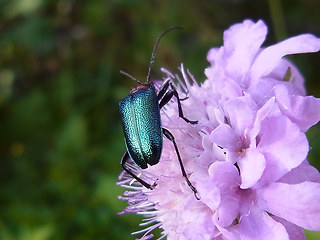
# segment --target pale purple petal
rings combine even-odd
[[[177,214],[181,214],[181,220],[184,224],[177,222],[182,231],[179,231],[180,229],[173,229],[171,230],[177,232],[177,236],[172,236],[171,240],[172,239],[182,239],[181,234],[185,239],[196,240],[200,239],[207,240],[211,240],[216,231],[217,231],[215,226],[212,221],[212,212],[204,205],[201,206],[197,201],[186,201],[187,206],[184,210]]]
[[[221,226],[228,226],[232,223],[239,213],[240,209],[240,204],[237,200],[238,196],[238,192],[240,181],[240,177],[237,169],[232,163],[224,161],[225,162],[217,162],[211,165],[209,169],[209,173],[215,186],[219,187],[220,192],[220,197],[221,199],[219,203],[219,207],[216,209],[211,208],[215,210],[218,224]],[[208,198],[206,195],[206,199]]]
[[[229,240],[269,240],[273,239],[282,240],[289,240],[288,234],[284,226],[280,223],[271,218],[268,214],[261,210],[254,207],[249,214],[241,217],[240,219],[240,223],[233,226],[229,228],[225,229],[220,228],[220,230],[225,237]]]
[[[310,182],[303,182],[298,184],[273,183],[266,188],[257,190],[257,194],[259,201],[259,206],[263,209],[277,216],[285,219],[290,222],[309,230],[320,231],[320,183]]]
[[[295,95],[290,96],[287,89],[282,85],[277,85],[275,88],[275,92],[278,104],[282,113],[287,116],[290,120],[298,125],[302,131],[306,132],[309,128],[317,123],[320,119],[320,99],[312,96],[306,96],[306,97]]]
[[[251,97],[249,96],[242,96],[244,97],[240,97],[227,101],[224,106],[225,111],[227,118],[231,125],[233,130],[234,130],[236,135],[241,136],[245,135],[245,130],[251,127],[252,127],[254,121],[255,113],[255,105],[252,101]]]
[[[261,45],[265,39],[267,32],[267,28],[264,22],[260,20],[256,23],[250,20],[246,20],[242,23],[236,24],[232,26],[226,31],[224,33],[224,56],[228,61],[226,62],[225,69],[229,76],[236,77],[241,79],[245,76],[249,69]]]
[[[256,147],[257,143],[256,138],[260,131],[261,127],[261,122],[268,116],[271,111],[273,107],[275,102],[275,98],[273,97],[272,97],[257,111],[253,125],[252,129],[251,129],[249,134],[250,138],[250,147]]]
[[[212,65],[216,64],[216,60],[219,58],[221,58],[222,52],[222,50],[219,50],[222,48],[211,48],[208,53],[207,55],[207,59]]]
[[[281,58],[286,55],[300,53],[316,52],[320,50],[320,39],[310,34],[303,34],[298,36],[292,37],[281,42],[266,48],[262,51],[256,59],[251,69],[251,79],[255,80],[268,74],[275,68]]]
[[[272,216],[273,219],[280,223],[285,227],[287,232],[289,235],[289,239],[292,240],[305,240],[305,236],[304,232],[302,228],[279,217],[275,216]]]
[[[221,197],[220,196],[220,190],[216,185],[215,187],[215,182],[210,178],[206,178],[208,179],[203,180],[197,184],[197,190],[199,194],[201,201],[206,205],[213,211],[215,211],[217,208],[219,206]]]
[[[284,58],[281,58],[275,68],[268,74],[267,78],[271,79],[278,80],[277,84],[279,83],[283,84],[287,87],[290,94],[305,96],[306,95],[306,91],[304,83],[304,78],[300,72],[295,65],[288,60]],[[285,74],[289,74],[290,78],[289,79],[285,79]]]
[[[238,161],[238,165],[240,169],[241,176],[242,182],[240,188],[245,189],[252,187],[261,177],[265,168],[266,164],[266,162],[264,156],[257,149],[253,148],[248,148],[245,153],[245,156],[239,159]]]
[[[236,82],[237,79],[230,78],[226,76],[225,75],[222,70],[218,71],[217,70],[216,68],[222,67],[218,65],[215,69],[211,67],[205,69],[205,74],[208,79],[213,80],[214,78],[214,81],[209,81],[210,85],[211,83],[212,90],[210,98],[212,99],[216,99],[218,101],[222,101],[234,98],[242,95],[242,90],[237,81]]]
[[[198,182],[197,187],[201,201],[207,206],[214,212],[215,212],[221,202],[221,195],[227,194],[231,197],[230,193],[235,192],[238,185],[240,181],[238,172],[234,165],[228,162],[224,161],[212,163],[208,170],[208,178],[203,179]]]
[[[241,203],[237,200],[237,195],[234,193],[229,194],[225,193],[222,197],[222,200],[219,206],[217,213],[216,213],[218,217],[217,224],[218,224],[223,227],[225,227],[231,225],[237,217],[239,215]]]
[[[320,176],[319,172],[315,167],[311,166],[307,160],[305,160],[297,167],[293,169],[288,173],[282,177],[279,181],[285,183],[291,184],[295,184],[300,183],[305,181],[314,182],[320,182]]]
[[[298,127],[287,118],[283,116],[279,116],[277,117],[270,117],[266,120],[262,122],[261,126],[260,137],[261,139],[257,147],[264,155],[266,159],[266,168],[263,176],[265,183],[275,181],[287,173],[292,169],[300,165],[305,159],[309,150],[308,142],[304,133],[300,131]]]
[[[249,86],[248,91],[257,105],[259,107],[260,107],[267,101],[271,98],[275,96],[274,91],[274,86],[279,83],[279,81],[272,78],[263,78],[259,79],[254,82]]]
[[[220,90],[221,94],[221,99],[222,101],[236,98],[237,97],[242,96],[242,90],[238,83],[233,79],[229,78],[224,78],[226,79],[221,79],[221,80],[223,84]]]
[[[220,124],[211,134],[211,138],[213,143],[217,144],[217,145],[230,150],[234,150],[235,152],[237,143],[239,141],[238,137],[235,134],[233,129],[227,124]]]
[[[276,85],[280,84],[285,87],[288,91],[289,95],[296,95],[305,96],[306,92],[304,84],[304,78],[298,70],[292,63],[285,59],[280,59],[278,64],[273,71],[269,73],[267,77],[260,78],[251,83],[248,89],[248,91],[258,106],[262,105],[269,99],[275,95],[274,90]],[[289,81],[284,81],[284,78],[289,68],[290,68],[291,76]]]
[[[213,144],[210,135],[204,135],[202,139],[202,144],[203,150],[200,155],[198,155],[196,162],[200,167],[197,168],[198,172],[201,174],[200,178],[205,178],[205,176],[208,176],[208,170],[210,166],[213,162],[220,161],[224,161],[225,159],[225,155],[222,149],[215,144]],[[194,149],[193,152],[195,152]]]
[[[216,162],[211,165],[208,171],[212,179],[216,182],[217,186],[221,189],[229,189],[233,187],[231,186],[238,186],[240,182],[240,179],[237,168],[232,164],[226,161],[222,161],[224,162]]]

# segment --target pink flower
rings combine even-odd
[[[266,48],[261,47],[267,33],[267,27],[261,20],[255,23],[250,20],[231,26],[224,34],[224,47],[210,49],[208,59],[211,64],[205,71],[207,79],[200,87],[189,73],[181,66],[182,79],[164,70],[167,79],[178,80],[177,88],[181,95],[188,90],[188,99],[181,103],[186,118],[199,120],[197,125],[191,125],[179,118],[176,102],[170,101],[162,113],[162,124],[172,132],[175,137],[186,170],[190,180],[197,190],[200,200],[196,199],[182,176],[178,160],[172,143],[165,139],[162,156],[158,164],[143,170],[130,163],[130,168],[146,182],[158,184],[154,190],[144,188],[125,173],[121,174],[118,184],[128,189],[120,199],[128,201],[129,205],[123,212],[143,215],[145,219],[141,225],[146,228],[135,233],[145,233],[141,239],[148,239],[152,237],[151,231],[158,227],[163,229],[162,236],[168,239],[246,239],[285,239],[296,240],[304,239],[302,228],[316,231],[320,231],[320,173],[306,161],[309,147],[305,132],[320,120],[320,99],[305,95],[304,80],[296,67],[283,57],[289,54],[315,52],[320,50],[320,39],[308,34],[296,36]]]

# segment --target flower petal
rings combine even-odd
[[[208,174],[210,177],[205,179],[199,180],[197,184],[197,189],[199,193],[201,201],[209,207],[212,211],[216,211],[221,201],[221,195],[223,194],[232,195],[231,192],[234,193],[239,184],[240,180],[238,172],[234,165],[228,162],[224,161],[218,161],[210,165],[208,170]]]
[[[279,217],[275,216],[272,216],[272,218],[278,222],[279,222],[285,227],[287,232],[289,235],[289,239],[292,240],[305,240],[305,236],[304,232],[302,228]]]
[[[295,95],[290,96],[286,87],[282,85],[277,85],[275,88],[275,92],[278,104],[282,113],[287,116],[290,120],[298,125],[302,131],[306,132],[309,128],[317,123],[320,119],[320,99],[312,96],[306,96],[306,97]]]
[[[221,57],[222,51],[223,50],[219,50],[222,48],[211,48],[208,52],[207,56],[207,60],[213,65],[215,64],[217,59],[220,57]]]
[[[217,162],[211,165],[209,169],[209,174],[214,182],[216,187],[218,185],[220,192],[219,191],[221,200],[220,201],[219,206],[216,210],[217,221],[220,226],[228,226],[232,223],[239,213],[240,205],[238,199],[237,201],[238,196],[238,192],[240,181],[240,177],[237,169],[232,163],[224,161],[225,162]]]
[[[288,91],[289,95],[296,95],[305,96],[306,92],[304,84],[304,78],[298,70],[292,63],[285,59],[280,59],[277,65],[267,77],[257,79],[249,86],[248,91],[256,103],[259,107],[265,103],[269,99],[275,95],[274,90],[276,85],[280,84],[284,86]],[[291,75],[290,79],[288,81],[284,81],[284,78],[288,71],[290,71]]]
[[[215,234],[216,228],[212,221],[212,212],[204,205],[199,205],[198,201],[193,200],[186,202],[187,206],[177,214],[181,214],[181,219],[183,224],[177,223],[180,227],[180,229],[174,228],[170,231],[178,233],[175,237],[174,235],[166,239],[184,239],[197,240],[199,239],[208,240],[212,239],[211,236]]]
[[[256,147],[257,143],[256,138],[259,133],[261,129],[261,122],[268,116],[272,109],[274,105],[275,99],[276,98],[272,97],[257,111],[253,126],[251,130],[249,135],[250,137],[250,147]]]
[[[257,79],[264,76],[268,75],[276,66],[281,58],[286,55],[300,53],[316,52],[320,50],[320,39],[311,34],[303,34],[298,36],[292,37],[281,42],[266,48],[262,51],[256,59],[251,69],[251,79],[255,81]]]
[[[309,150],[308,142],[304,133],[301,132],[298,127],[287,118],[283,116],[279,116],[275,117],[270,117],[261,123],[260,139],[261,139],[257,147],[262,154],[264,154],[266,161],[266,168],[263,177],[264,184],[272,182],[277,180],[294,168],[300,165],[305,159]]]
[[[271,218],[267,213],[256,208],[253,208],[249,214],[241,217],[239,224],[238,224],[226,229],[220,228],[222,227],[217,226],[224,236],[229,240],[257,240],[255,239],[264,240],[276,239],[279,240],[289,240],[289,237],[284,226],[280,223]]]
[[[248,128],[252,127],[256,113],[254,111],[256,107],[250,96],[242,96],[228,101],[225,103],[224,108],[227,117],[233,130],[235,131],[236,135],[240,136],[244,136],[245,132]]]
[[[279,181],[285,183],[291,184],[295,184],[300,183],[305,181],[314,182],[319,182],[320,184],[320,176],[319,172],[315,167],[311,166],[307,160],[304,160],[299,166],[293,169],[288,173],[282,177]]]
[[[199,194],[201,202],[202,202],[209,207],[212,211],[216,211],[220,203],[220,190],[217,186],[216,187],[214,182],[211,178],[207,178],[206,180],[199,181],[197,184],[197,190]]]
[[[264,22],[260,20],[256,23],[250,20],[246,20],[242,23],[232,25],[229,29],[224,32],[224,56],[228,61],[225,62],[225,69],[228,74],[227,75],[240,80],[245,76],[249,69],[252,64],[252,62],[265,39],[267,32],[267,28]]]
[[[273,183],[266,188],[257,190],[258,203],[260,207],[273,214],[297,225],[309,230],[320,230],[320,183],[310,182],[304,182],[297,184],[291,184],[281,183]]]
[[[261,177],[265,168],[266,164],[264,156],[256,149],[250,148],[245,151],[245,156],[239,159],[238,163],[240,170],[242,182],[240,186],[242,189],[246,189],[252,187]]]
[[[228,189],[232,188],[232,186],[238,186],[240,182],[240,179],[237,168],[231,163],[225,161],[221,162],[216,162],[212,164],[211,165],[208,171],[213,180],[216,182],[217,186],[221,189],[225,188]]]
[[[238,139],[234,132],[234,130],[227,124],[221,124],[212,132],[210,136],[212,140],[212,142],[221,147],[226,148],[230,150],[236,150],[236,147]]]
[[[304,78],[300,72],[295,65],[288,60],[284,58],[281,58],[275,68],[269,73],[267,78],[276,80],[276,84],[280,83],[286,86],[290,94],[305,96],[306,92],[304,82]],[[287,80],[286,77],[290,77]]]

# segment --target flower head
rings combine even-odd
[[[170,239],[304,239],[302,228],[313,230],[320,230],[320,173],[306,161],[309,147],[305,132],[320,120],[320,99],[305,95],[304,80],[297,68],[290,61],[283,59],[284,55],[320,51],[320,40],[309,33],[290,38],[279,43],[265,48],[261,47],[267,33],[267,26],[261,21],[254,23],[250,19],[232,26],[224,32],[224,46],[210,49],[207,58],[211,65],[205,71],[207,78],[202,85],[198,85],[191,74],[181,66],[182,78],[165,70],[166,79],[178,80],[177,88],[181,94],[188,91],[188,98],[181,103],[185,116],[190,119],[198,120],[198,125],[191,125],[180,119],[175,101],[170,101],[161,113],[163,126],[171,131],[175,137],[184,166],[190,180],[197,190],[200,200],[196,199],[182,176],[180,167],[174,147],[169,140],[164,139],[163,152],[159,164],[142,170],[133,164],[129,164],[130,169],[148,183],[156,182],[157,186],[152,190],[144,188],[125,173],[121,174],[118,184],[128,189],[120,199],[127,200],[130,205],[122,212],[141,214],[146,218],[140,226],[149,226],[136,233],[145,233],[141,239],[148,239],[152,237],[151,231],[158,227],[163,229],[162,236]]]

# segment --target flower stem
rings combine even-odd
[[[269,0],[269,5],[270,13],[275,34],[277,41],[280,41],[286,38],[287,37],[287,33],[286,29],[284,16],[281,3],[281,0]]]

